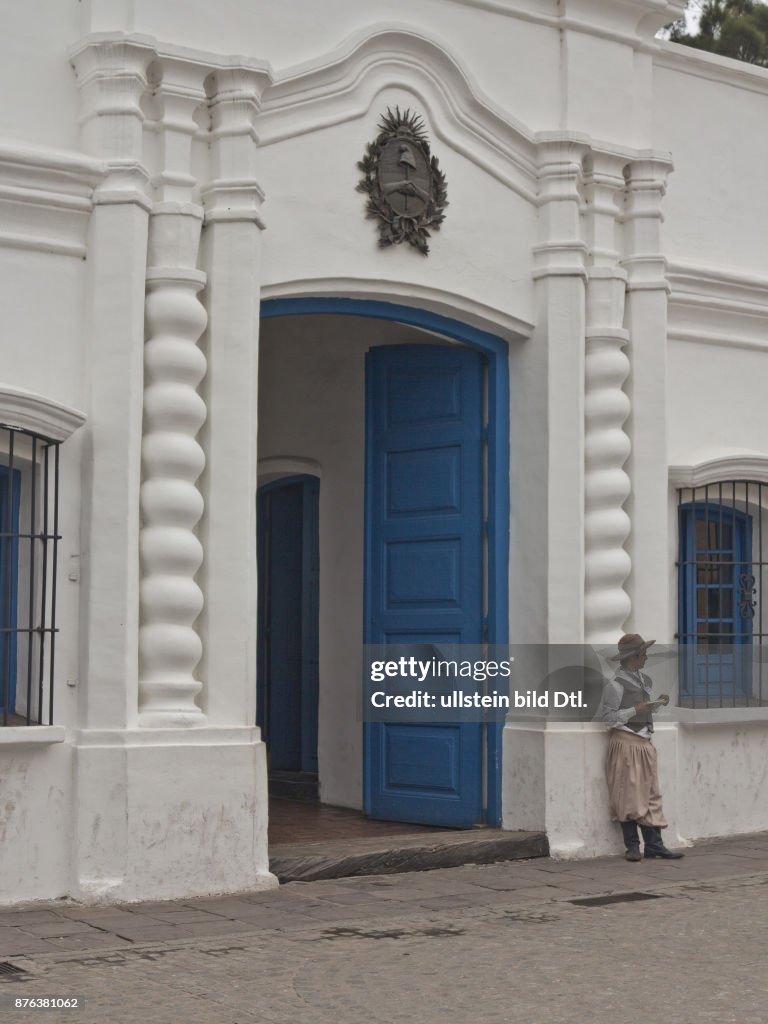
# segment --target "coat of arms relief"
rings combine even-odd
[[[383,247],[408,242],[425,255],[429,254],[430,229],[438,230],[444,218],[444,210],[448,204],[445,174],[439,169],[437,157],[432,156],[422,119],[408,109],[402,111],[396,106],[394,113],[389,107],[378,126],[379,134],[374,142],[368,143],[365,156],[357,165],[364,175],[356,189],[368,195],[366,214],[379,222],[379,245]]]

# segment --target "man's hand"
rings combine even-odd
[[[642,702],[635,705],[635,710],[639,715],[652,709],[652,705],[651,702]]]

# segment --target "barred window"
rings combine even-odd
[[[24,429],[0,424],[0,722],[3,726],[52,724],[54,711],[57,561],[59,537],[59,441]]]
[[[680,704],[692,707],[744,707],[768,704],[768,665],[764,666],[762,652],[765,633],[762,593],[766,581],[762,530],[768,513],[768,485],[753,481],[728,481],[678,489],[679,539],[678,585],[679,589]]]

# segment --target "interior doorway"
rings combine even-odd
[[[261,486],[258,496],[258,532],[259,592],[257,720],[267,744],[271,784],[282,782],[289,789],[299,786],[304,797],[317,794],[318,750],[318,722],[319,480],[308,476],[293,476]]]

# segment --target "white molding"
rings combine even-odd
[[[258,486],[280,479],[300,475],[305,475],[322,478],[321,464],[313,459],[304,457],[284,455],[286,456],[271,456],[257,461]]]
[[[667,277],[670,287],[668,337],[670,341],[694,344],[762,351],[768,349],[768,278],[733,269],[671,261],[668,265]]]
[[[558,12],[558,3],[550,1],[550,12],[541,10],[545,0],[529,0],[530,7],[520,8],[520,0],[451,0],[453,3],[559,30],[568,30],[631,46],[635,50],[648,50],[656,47],[652,35],[664,25],[681,17],[685,9],[686,0],[630,0],[626,3],[611,1],[614,13],[621,5],[626,11],[622,19],[629,24],[622,28],[612,29],[604,23],[587,21]],[[643,32],[645,38],[638,33]]]
[[[703,709],[693,709],[676,707],[674,710],[675,716],[681,727],[701,726],[762,724],[768,721],[768,707],[732,708],[727,707]]]
[[[386,23],[356,34],[320,60],[294,66],[277,75],[275,82],[266,92],[257,124],[262,147],[368,115],[379,91],[393,86],[411,92],[428,115],[433,136],[470,160],[529,201],[536,202],[536,148],[533,134],[498,108],[479,88],[447,46],[406,26]]]
[[[667,339],[672,342],[681,342],[690,344],[759,351],[768,351],[768,339],[758,337],[752,338],[730,333],[721,333],[692,329],[681,328],[671,325],[668,330]]]
[[[768,277],[763,277],[748,271],[742,272],[729,268],[669,260],[667,267],[667,278],[671,288],[670,301],[706,305],[712,308],[762,314],[768,316]]]
[[[85,414],[78,410],[31,391],[10,385],[0,384],[0,423],[6,426],[35,433],[55,441],[64,441],[87,420]]]
[[[0,748],[7,746],[32,746],[49,745],[64,742],[67,730],[62,726],[41,726],[31,725],[29,726],[9,726],[0,728]]]
[[[468,297],[441,289],[409,282],[405,284],[395,280],[343,277],[292,280],[261,285],[261,299],[318,297],[357,298],[398,304],[420,309],[428,309],[440,315],[453,318],[509,341],[522,341],[533,335],[534,325],[523,319],[476,301]]]
[[[261,743],[261,733],[259,728],[254,726],[234,726],[216,727],[202,724],[196,727],[185,729],[172,728],[168,729],[159,728],[115,730],[99,729],[83,729],[74,731],[72,735],[73,744],[80,748],[134,748],[188,746],[253,746]]]
[[[0,142],[0,247],[21,249],[84,258],[86,253],[86,233],[94,189],[105,177],[107,169],[103,162],[73,152],[44,148],[22,141],[5,139]]]
[[[705,79],[709,81],[763,94],[768,94],[768,69],[744,62],[662,40],[658,40],[653,59],[654,66]]]
[[[692,464],[669,465],[669,482],[672,487],[696,488],[708,484],[729,481],[755,481],[768,483],[768,453],[747,450],[716,454]]]

